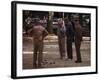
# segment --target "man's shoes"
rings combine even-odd
[[[75,63],[81,63],[83,61],[75,61]]]
[[[66,58],[66,61],[72,61],[72,58]]]

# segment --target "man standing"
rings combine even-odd
[[[75,42],[76,54],[77,60],[74,62],[79,63],[83,62],[82,61],[81,56],[80,49],[82,38],[82,28],[79,21],[79,16],[74,16],[74,21],[75,33]]]
[[[66,44],[67,48],[66,46],[67,50],[66,48],[67,52],[68,59],[72,59],[71,60],[73,59],[73,55],[72,52],[73,54],[72,49],[72,43],[74,39],[74,31],[72,23],[70,22],[68,18],[66,18],[65,21],[66,33],[66,37],[67,35],[66,40]]]
[[[34,58],[33,63],[34,68],[40,68],[43,66],[41,66],[43,55],[43,44],[44,36],[45,38],[48,34],[47,30],[43,27],[39,21],[39,19],[35,19],[33,27],[31,31],[32,31],[33,38],[34,52],[33,60]]]
[[[58,39],[59,47],[60,57],[61,59],[65,59],[65,24],[63,19],[61,17],[58,22]]]

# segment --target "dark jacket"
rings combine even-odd
[[[82,41],[82,28],[80,24],[79,25],[75,25],[75,39],[79,41]]]
[[[72,39],[73,41],[75,32],[74,27],[71,22],[67,22],[69,23],[65,24],[66,28],[66,35],[68,39]]]

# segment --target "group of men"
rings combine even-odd
[[[58,32],[57,30],[58,34],[57,33],[58,37],[59,49],[61,59],[64,59],[65,57],[66,50],[65,49],[65,42],[67,46],[66,49],[67,47],[67,53],[68,59],[72,59],[71,60],[73,59],[72,44],[73,40],[75,43],[76,50],[77,60],[74,62],[79,63],[83,61],[81,59],[80,48],[82,37],[81,25],[79,23],[79,17],[75,17],[72,23],[70,20],[69,22],[68,18],[64,20],[62,18],[58,20]],[[33,60],[33,64],[34,68],[41,68],[42,66],[41,64],[43,60],[42,61],[43,57],[43,44],[44,46],[43,42],[44,38],[48,35],[48,31],[43,26],[40,22],[39,19],[36,19],[34,22],[33,28],[28,31],[28,33],[31,33],[33,37],[34,53]]]
[[[77,60],[74,62],[79,63],[83,62],[82,61],[81,56],[80,49],[82,38],[82,28],[80,24],[79,17],[80,16],[74,16],[73,21],[70,21],[67,17],[64,21],[61,17],[61,19],[59,19],[58,24],[59,22],[58,27],[58,39],[59,47],[60,55],[61,59],[65,59],[66,58],[65,54],[66,56],[66,52],[67,50],[67,58],[71,60],[73,59],[73,54],[72,45],[73,41],[75,43],[76,53]],[[66,43],[66,47],[65,46]],[[66,48],[66,50],[64,49]]]

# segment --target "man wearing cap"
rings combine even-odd
[[[74,16],[74,21],[75,33],[75,42],[76,54],[77,60],[74,62],[79,63],[83,62],[82,61],[81,56],[80,49],[82,38],[82,28],[79,21],[79,16]]]

